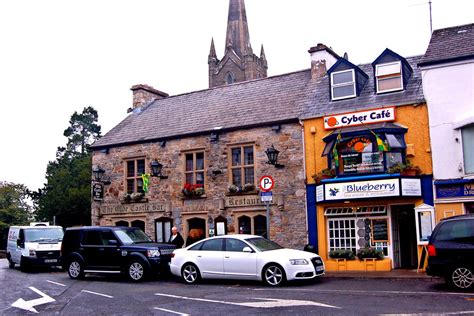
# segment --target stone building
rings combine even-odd
[[[93,184],[98,192],[92,202],[92,223],[96,225],[123,225],[140,227],[158,241],[167,241],[172,225],[177,226],[186,240],[228,233],[249,233],[267,236],[285,246],[301,248],[307,243],[304,161],[302,127],[298,119],[302,105],[314,84],[310,70],[266,78],[266,64],[263,48],[260,59],[253,55],[250,44],[243,0],[230,0],[225,57],[219,62],[215,57],[215,51],[212,43],[210,57],[210,89],[172,96],[146,85],[133,86],[133,107],[126,118],[92,146],[94,169],[104,171],[103,178],[108,180]],[[273,200],[267,205],[260,199],[259,178],[267,174],[274,179]],[[266,151],[279,150],[278,160],[269,165]],[[267,233],[267,217],[271,232]],[[233,80],[225,79],[230,73]]]

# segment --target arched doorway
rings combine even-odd
[[[171,218],[161,217],[163,218],[156,219],[155,222],[155,234],[156,242],[168,242],[169,239],[171,235],[171,230],[172,224],[173,222]]]
[[[218,216],[214,221],[215,229],[215,234],[216,236],[223,235],[227,234],[227,220],[226,218],[222,216]]]
[[[187,220],[188,226],[188,232],[186,241],[186,245],[189,245],[197,241],[205,238],[206,234],[205,232],[206,228],[206,223],[205,219],[199,218],[192,218]]]
[[[126,221],[120,220],[122,221],[117,221],[115,224],[115,226],[129,227],[129,223]]]
[[[143,231],[145,232],[145,222],[140,220],[135,220],[131,222],[131,227],[134,227],[139,228]]]
[[[251,234],[251,218],[245,215],[238,218],[239,235],[240,234]]]

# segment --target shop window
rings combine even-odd
[[[466,126],[461,129],[462,137],[462,142],[464,162],[464,170],[465,174],[474,174],[474,125],[470,126]]]
[[[239,234],[251,234],[251,218],[247,216],[242,216],[238,218]]]
[[[329,246],[329,250],[344,249],[349,249],[356,253],[356,232],[355,219],[329,219],[328,222]]]
[[[131,194],[132,193],[139,192],[143,193],[143,181],[141,177],[145,172],[145,159],[135,159],[133,160],[128,160],[124,163],[126,163],[126,173],[127,193]]]
[[[393,91],[398,91],[403,89],[402,72],[401,61],[396,61],[398,62],[394,62],[376,65],[376,81],[377,93],[381,93]]]
[[[331,92],[332,100],[342,99],[356,96],[355,77],[354,69],[350,69],[348,70],[340,71],[331,73]]]
[[[239,187],[243,188],[245,184],[255,185],[254,154],[254,149],[253,145],[249,145],[245,146],[242,146],[231,148],[231,164],[230,168],[231,170],[230,174],[231,178],[230,183]]]
[[[185,154],[185,184],[192,185],[196,187],[204,187],[205,182],[205,178],[204,176],[205,172],[204,153],[203,151],[198,151],[194,152],[190,152]]]
[[[171,235],[172,219],[170,218],[160,218],[156,220],[155,221],[155,232],[156,242],[168,242],[169,239]]]

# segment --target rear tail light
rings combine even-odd
[[[428,255],[431,257],[435,257],[436,255],[436,249],[434,245],[428,245]]]

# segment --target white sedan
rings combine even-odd
[[[314,253],[284,248],[275,243],[260,236],[240,234],[242,235],[228,235],[213,237],[202,240],[182,249],[177,249],[173,251],[170,267],[172,274],[181,277],[185,283],[192,284],[196,282],[201,278],[262,280],[270,286],[277,286],[288,280],[311,279],[325,274],[325,268],[322,259]]]

